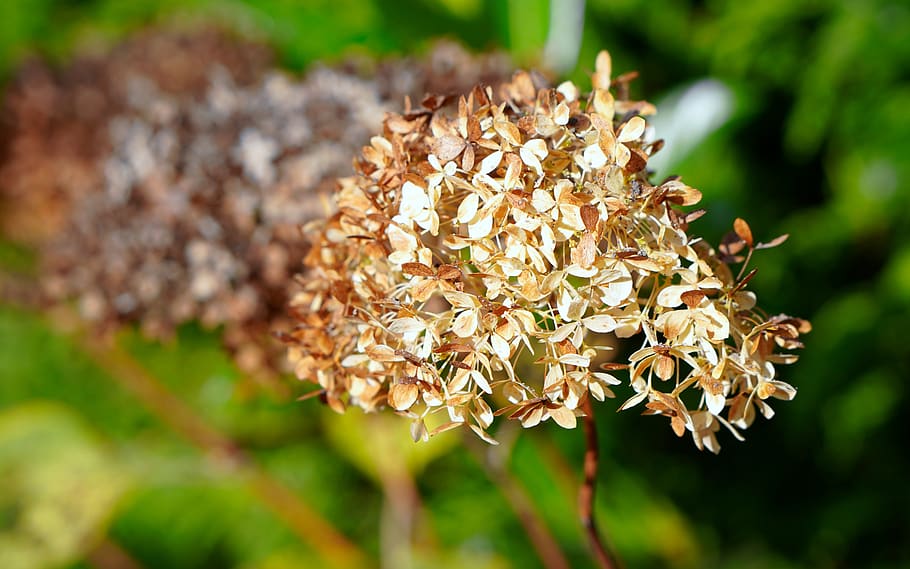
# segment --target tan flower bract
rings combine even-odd
[[[298,378],[319,384],[319,394],[337,412],[354,405],[370,412],[387,406],[412,419],[415,440],[462,425],[494,443],[487,431],[498,414],[530,427],[551,419],[564,428],[574,428],[586,397],[613,398],[617,370],[627,370],[634,393],[619,409],[644,405],[646,414],[666,415],[678,436],[689,430],[697,447],[720,450],[714,433],[723,425],[739,437],[758,412],[770,417],[769,398],[791,399],[796,390],[776,377],[774,364],[789,363],[796,357],[777,354],[774,347],[796,348],[809,323],[785,316],[767,317],[755,307],[755,295],[728,268],[732,250],[757,249],[747,224],[739,219],[721,254],[686,233],[689,222],[702,214],[679,209],[699,202],[701,193],[674,178],[652,186],[646,170],[647,160],[663,143],[651,140],[645,117],[656,111],[648,102],[626,100],[624,80],[610,80],[610,57],[605,51],[597,57],[592,93],[582,96],[571,82],[552,89],[535,85],[536,77],[521,71],[497,91],[479,87],[456,101],[385,118],[383,135],[374,137],[356,161],[357,174],[338,183],[335,216],[311,226],[315,236],[301,281],[305,288],[291,302],[299,325],[286,338]],[[625,364],[608,362],[611,338],[638,338],[642,345]]]

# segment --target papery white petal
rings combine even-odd
[[[610,374],[605,373],[601,372],[594,372],[590,374],[594,378],[599,382],[602,382],[609,385],[621,385],[622,381]]]
[[[563,325],[559,327],[548,337],[548,341],[553,343],[557,343],[562,341],[566,339],[569,335],[573,333],[577,327],[577,323],[572,322]]]
[[[478,320],[476,312],[473,310],[466,310],[461,313],[456,318],[452,325],[452,332],[462,338],[466,338],[472,336],[477,328]]]
[[[635,395],[626,400],[619,408],[618,410],[621,411],[635,406],[642,402],[647,397],[648,393],[647,391],[643,391]]]
[[[553,208],[557,204],[551,193],[546,190],[538,189],[533,191],[532,196],[532,205],[538,212],[543,213]]]
[[[477,299],[473,295],[458,291],[447,291],[443,293],[444,298],[453,306],[457,308],[475,308],[479,306]]]
[[[543,160],[547,157],[549,153],[546,142],[542,139],[531,139],[523,145],[523,149],[526,149],[535,155],[539,160]]]
[[[461,223],[468,223],[473,220],[477,213],[479,206],[479,196],[475,193],[469,193],[462,201],[457,210],[457,220]]]
[[[574,429],[577,423],[575,413],[565,407],[559,407],[547,410],[550,416],[557,424],[566,429]]]
[[[646,124],[645,120],[639,116],[635,116],[630,119],[624,124],[617,137],[617,142],[623,143],[635,140],[641,137],[645,130]]]
[[[617,326],[616,320],[612,316],[604,314],[600,314],[584,318],[581,321],[585,328],[593,332],[600,333],[608,333],[613,331]]]
[[[510,356],[510,347],[508,342],[497,334],[490,334],[490,342],[494,352],[502,361],[508,361]]]
[[[542,166],[538,158],[534,154],[534,153],[527,149],[523,147],[519,151],[520,159],[521,157],[522,162],[534,170],[538,175],[538,176],[542,175]]]
[[[565,268],[567,273],[574,276],[582,278],[589,278],[597,274],[598,270],[597,268],[593,266],[585,268],[577,264],[572,264]]]
[[[597,169],[602,167],[606,164],[608,159],[599,145],[595,143],[588,146],[583,153],[583,158],[586,164],[591,168]]]
[[[402,187],[402,196],[399,210],[399,214],[413,219],[422,211],[429,207],[429,199],[424,189],[407,180]]]
[[[497,168],[501,162],[503,155],[502,151],[496,151],[484,158],[481,164],[478,173],[482,175],[488,174]]]
[[[564,102],[560,102],[554,110],[553,115],[554,121],[557,125],[564,126],[567,124],[570,117],[570,110],[568,106]]]
[[[492,394],[492,390],[485,376],[480,372],[474,369],[471,373],[471,378],[480,389],[488,394]]]
[[[468,224],[468,234],[471,239],[483,239],[491,234],[493,227],[493,219],[492,215],[488,214],[482,217],[481,219],[474,223]]]
[[[657,305],[669,308],[674,308],[683,303],[681,296],[683,293],[696,289],[690,285],[672,285],[666,287],[660,291],[657,297]]]
[[[577,354],[564,354],[559,357],[558,361],[563,364],[568,365],[572,365],[587,368],[590,364],[590,358]]]
[[[722,393],[716,394],[712,394],[708,392],[705,392],[705,399],[707,407],[710,413],[714,415],[719,415],[723,410],[725,406],[725,398]]]

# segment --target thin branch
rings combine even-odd
[[[381,566],[385,569],[408,569],[414,566],[413,554],[416,529],[421,512],[421,500],[418,488],[405,467],[401,462],[399,468],[388,468],[388,465],[380,466],[380,479],[384,497],[381,515],[380,540],[380,550]]]
[[[104,342],[83,330],[71,331],[70,336],[113,378],[126,388],[163,422],[180,435],[213,458],[225,460],[238,469],[238,474],[247,481],[249,490],[260,502],[287,525],[302,542],[310,546],[332,567],[365,567],[369,565],[363,552],[304,502],[302,498],[260,466],[234,441],[207,422],[147,371],[123,350],[111,342]]]
[[[598,441],[594,414],[590,399],[586,398],[582,408],[585,414],[583,422],[586,441],[586,450],[584,460],[584,481],[578,493],[580,519],[597,562],[602,569],[617,569],[617,564],[606,547],[598,530],[594,512],[596,486],[599,456]]]
[[[96,569],[142,569],[142,565],[136,560],[122,547],[108,537],[101,540],[86,556],[86,560],[88,564]]]
[[[510,445],[504,444],[494,447],[485,445],[483,449],[479,449],[473,442],[469,442],[468,446],[486,472],[488,477],[498,488],[509,504],[525,531],[540,560],[547,569],[569,569],[570,565],[561,548],[537,510],[532,499],[524,486],[509,470],[506,466]],[[496,435],[502,444],[504,442],[503,429]]]

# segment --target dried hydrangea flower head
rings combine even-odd
[[[583,96],[572,82],[553,88],[537,88],[531,75],[521,71],[497,93],[478,87],[452,105],[387,116],[382,136],[375,136],[356,161],[357,176],[342,180],[336,195],[338,213],[322,224],[307,260],[304,287],[291,304],[299,325],[285,338],[298,378],[319,384],[316,392],[337,412],[354,405],[370,412],[387,406],[412,419],[414,440],[464,425],[492,443],[488,429],[499,414],[531,427],[549,419],[568,429],[574,427],[588,396],[603,401],[621,381],[612,371],[627,368],[634,395],[620,406],[623,410],[644,403],[647,413],[667,416],[676,435],[689,431],[698,447],[719,450],[715,434],[721,424],[737,435],[760,413],[770,418],[769,398],[792,399],[795,389],[775,376],[775,364],[791,363],[796,357],[777,353],[775,348],[796,348],[809,323],[785,316],[766,317],[755,306],[755,297],[726,265],[741,250],[770,246],[754,243],[744,221],[719,253],[685,231],[697,214],[677,209],[698,203],[701,193],[674,178],[652,186],[646,172],[647,160],[662,143],[648,141],[646,116],[656,111],[650,103],[626,99],[628,75],[611,80],[610,56],[604,51],[597,57],[592,93]],[[610,336],[639,339],[641,346],[625,364],[607,363]]]
[[[265,378],[284,365],[283,348],[270,336],[270,330],[288,325],[285,307],[297,265],[307,248],[298,226],[312,218],[326,215],[327,199],[338,177],[352,173],[351,157],[380,128],[385,111],[402,109],[404,96],[421,97],[426,91],[451,85],[453,64],[461,66],[456,87],[463,91],[483,76],[507,79],[508,68],[500,56],[474,56],[451,44],[441,44],[425,59],[386,62],[373,66],[376,71],[408,77],[407,83],[393,86],[382,76],[370,76],[345,66],[336,69],[316,65],[301,79],[272,70],[254,45],[211,40],[201,39],[142,40],[149,51],[183,62],[166,72],[144,62],[132,42],[105,58],[93,59],[90,75],[109,79],[86,85],[85,75],[66,69],[54,89],[53,101],[80,97],[84,90],[109,105],[90,115],[65,112],[52,133],[28,132],[24,123],[16,134],[16,148],[61,148],[53,157],[76,156],[86,179],[67,175],[69,161],[32,154],[31,167],[54,182],[30,188],[49,202],[73,202],[65,212],[63,225],[41,248],[43,288],[50,304],[76,300],[82,316],[106,331],[135,321],[150,338],[168,337],[181,322],[198,321],[209,327],[224,326],[224,342],[243,370]],[[99,144],[88,156],[80,154],[80,141],[68,136],[65,144],[46,138],[59,131],[92,132]],[[34,178],[17,166],[21,153],[7,163],[12,188],[24,188]],[[38,101],[13,108],[53,114]],[[125,62],[136,63],[127,74]]]

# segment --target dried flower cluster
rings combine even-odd
[[[481,79],[507,78],[507,63],[501,56],[473,57],[454,44],[440,44],[426,60],[390,61],[362,72],[363,64],[334,69],[316,67],[300,81],[268,69],[268,55],[223,37],[206,34],[197,39],[148,36],[114,52],[110,60],[94,59],[62,72],[62,78],[40,72],[33,82],[23,80],[22,96],[11,99],[17,126],[6,168],[11,219],[25,216],[39,222],[47,212],[60,210],[64,222],[42,248],[44,289],[51,303],[77,299],[81,314],[106,330],[128,322],[139,322],[147,335],[166,338],[179,323],[197,319],[207,326],[225,326],[224,341],[245,371],[268,372],[284,363],[282,350],[269,332],[286,324],[286,300],[306,244],[298,226],[326,212],[327,198],[338,177],[352,173],[351,157],[380,126],[385,111],[403,109],[405,96],[420,97],[437,89],[466,89]],[[151,53],[178,64],[179,71],[144,63]],[[43,132],[28,125],[31,115],[46,116],[54,128]],[[88,115],[84,105],[67,103],[70,98],[97,102]],[[146,46],[146,57],[134,44]],[[32,95],[48,90],[44,99]]]
[[[619,409],[645,404],[645,414],[665,415],[678,436],[689,430],[698,448],[720,449],[714,434],[722,424],[737,436],[759,413],[770,418],[769,398],[792,399],[795,388],[776,378],[775,364],[792,363],[796,356],[776,353],[776,348],[796,348],[809,323],[786,316],[765,317],[746,285],[751,276],[736,278],[727,263],[744,261],[738,253],[776,245],[755,243],[747,224],[740,220],[719,251],[686,234],[689,222],[702,213],[679,210],[699,202],[701,193],[674,178],[655,186],[648,182],[647,160],[662,144],[652,140],[644,117],[655,111],[650,103],[627,100],[629,74],[611,80],[611,60],[605,51],[597,57],[592,93],[583,96],[571,82],[553,89],[537,87],[531,75],[521,72],[497,92],[479,87],[453,105],[434,99],[428,108],[386,118],[382,135],[373,138],[356,163],[356,176],[342,180],[336,195],[337,213],[320,224],[300,291],[292,302],[297,325],[285,338],[298,378],[318,384],[317,393],[337,412],[354,405],[370,412],[387,406],[412,419],[414,440],[464,425],[492,443],[488,429],[499,414],[531,427],[549,419],[568,429],[574,427],[587,397],[604,400],[620,382],[613,371],[627,368],[634,394]],[[641,346],[624,364],[608,361],[611,338],[640,338]]]

